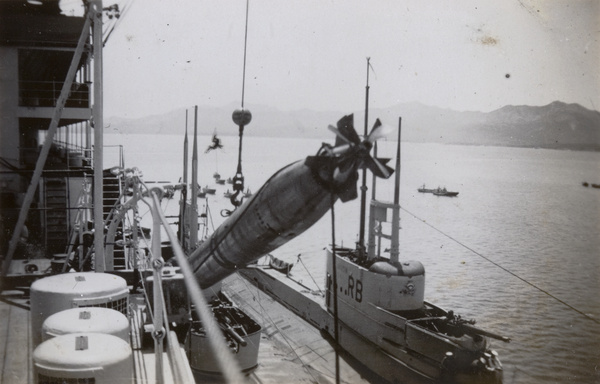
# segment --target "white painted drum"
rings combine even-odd
[[[42,340],[45,341],[53,337],[73,333],[98,333],[111,334],[129,342],[129,322],[127,317],[121,313],[112,309],[96,307],[91,307],[87,308],[74,308],[61,311],[50,316],[43,322],[42,331]]]
[[[116,336],[97,333],[76,333],[54,337],[40,344],[34,351],[33,355],[34,375],[35,383],[52,382],[92,382],[96,384],[131,384],[133,380],[133,366],[132,351],[129,344]]]
[[[78,272],[51,276],[35,281],[31,286],[30,292],[31,314],[31,327],[33,346],[37,346],[42,340],[42,328],[44,320],[50,316],[63,310],[80,307],[101,307],[110,308],[126,314],[128,301],[128,290],[126,281],[121,277],[109,274],[88,272]]]

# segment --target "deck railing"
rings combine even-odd
[[[63,86],[63,82],[53,81],[19,81],[19,106],[28,107],[55,107]],[[90,84],[87,83],[73,82],[67,99],[65,103],[65,108],[90,108]]]
[[[54,169],[58,167],[64,170],[87,168],[93,167],[93,148],[91,136],[91,129],[88,121],[58,127],[52,141],[45,168]],[[21,164],[27,168],[35,166],[38,157],[40,152],[41,144],[40,146],[20,147],[20,152]],[[123,152],[123,145],[109,145],[104,147],[108,157],[114,165],[122,168],[124,165]],[[43,143],[47,138],[47,130],[38,130],[38,142]]]
[[[162,270],[164,264],[161,254],[161,226],[164,228],[172,248],[175,257],[183,275],[187,290],[196,311],[205,329],[214,356],[227,383],[243,383],[244,379],[238,364],[230,352],[225,342],[221,329],[214,318],[209,306],[193,273],[188,261],[176,236],[160,207],[160,199],[155,190],[151,190],[152,201],[151,210],[153,219],[152,240],[152,262],[154,287],[153,291],[154,299],[154,330],[153,335],[155,342],[155,348],[156,356],[162,356],[163,340],[166,335],[168,347],[167,351],[175,380],[182,383],[195,382],[189,376],[189,368],[185,367],[185,360],[182,356],[175,333],[167,330],[166,312],[161,282]],[[157,382],[164,383],[164,372],[162,359],[157,358],[156,371]]]

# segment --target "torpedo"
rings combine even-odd
[[[381,137],[382,126],[378,119],[368,135],[361,141],[353,126],[353,114],[342,117],[337,123],[337,127],[328,126],[336,135],[335,147],[324,143],[315,155],[288,165],[277,172],[248,200],[232,213],[224,223],[189,256],[189,261],[195,276],[202,288],[208,288],[234,272],[286,243],[299,235],[318,221],[332,206],[339,198],[343,203],[357,197],[356,185],[358,178],[358,170],[367,166],[377,177],[388,178],[394,171],[385,164],[390,160],[371,157],[369,153],[375,140]]]

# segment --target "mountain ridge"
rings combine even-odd
[[[408,142],[428,142],[450,144],[505,146],[600,151],[600,112],[588,109],[578,104],[555,101],[544,106],[508,105],[489,112],[459,111],[430,106],[416,102],[398,104],[387,108],[373,108],[369,110],[370,120],[380,119],[385,125],[398,126],[398,117],[402,117],[402,140]],[[262,105],[248,105],[253,115],[252,122],[245,127],[244,135],[263,137],[300,137],[328,139],[332,136],[326,126],[336,123],[346,113],[333,111],[313,111],[305,109],[292,111],[283,111],[276,108]],[[184,134],[186,124],[186,111],[182,108],[162,114],[133,119],[114,117],[107,119],[106,130],[117,133],[138,134]],[[233,103],[222,107],[198,107],[198,129],[201,134],[238,135],[238,128],[231,119],[231,114],[236,107]],[[364,111],[354,111],[356,132],[363,132],[364,122]],[[193,130],[194,110],[188,110],[187,120],[188,131]]]

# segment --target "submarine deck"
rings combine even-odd
[[[307,322],[236,273],[223,280],[222,288],[239,307],[255,319],[264,328],[259,353],[259,366],[254,373],[250,375],[251,381],[259,383],[302,382],[325,383],[335,383],[335,350],[314,326]],[[345,383],[354,383],[358,384],[369,383],[362,375],[369,372],[359,371],[346,360],[348,356],[340,356],[340,382]]]

